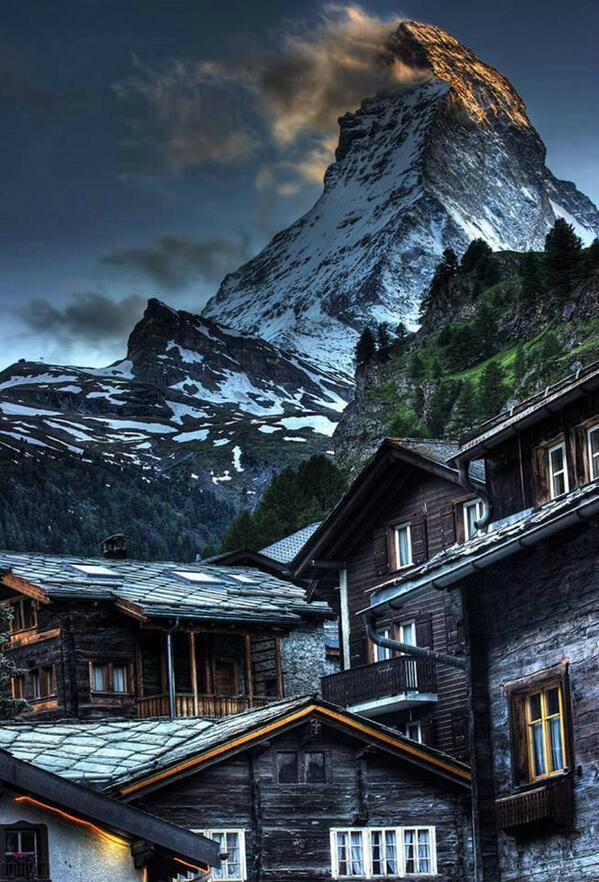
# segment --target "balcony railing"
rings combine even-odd
[[[275,697],[251,696],[253,697],[240,696],[199,695],[196,703],[193,694],[177,693],[175,697],[175,717],[184,717],[201,716],[218,718],[238,713],[253,708],[262,707],[279,699]],[[169,716],[169,698],[167,693],[155,696],[147,696],[137,701],[137,715],[144,718],[162,716]]]
[[[397,656],[387,660],[361,666],[323,677],[321,681],[323,699],[345,707],[350,707],[367,703],[382,699],[404,696],[410,694],[423,696],[436,693],[436,679],[434,663],[429,659],[406,656]]]
[[[37,882],[50,882],[50,877],[48,865],[28,856],[10,858],[0,862],[0,882],[13,882],[13,880],[37,880]]]
[[[549,829],[552,825],[568,831],[571,827],[573,815],[573,793],[571,775],[563,774],[539,783],[539,785],[497,800],[496,805],[498,827],[507,833],[517,838],[537,829]]]

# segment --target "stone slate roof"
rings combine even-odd
[[[219,745],[226,745],[234,739],[252,732],[305,708],[331,708],[335,714],[366,724],[374,730],[389,733],[399,745],[407,745],[406,750],[413,753],[416,746],[425,764],[430,757],[443,759],[446,766],[467,772],[465,765],[440,752],[422,745],[415,745],[399,733],[370,720],[363,719],[326,703],[313,694],[275,701],[265,707],[210,721],[199,718],[128,720],[105,719],[96,721],[64,720],[53,722],[9,722],[0,726],[0,748],[19,759],[73,781],[82,782],[97,789],[115,791],[132,781],[136,781],[185,761]]]
[[[481,569],[481,561],[495,552],[512,544],[515,552],[523,549],[518,540],[527,538],[525,547],[534,544],[534,534],[548,527],[554,522],[555,531],[568,525],[565,517],[576,513],[576,518],[581,517],[580,512],[583,508],[590,514],[599,513],[599,480],[595,480],[535,509],[529,509],[515,514],[490,526],[489,531],[462,544],[455,544],[432,557],[403,577],[383,580],[373,588],[371,599],[372,608],[387,601],[393,594],[397,595],[434,581],[439,588],[456,580],[451,577],[452,572],[477,562],[477,569]]]
[[[291,563],[307,541],[318,528],[321,522],[315,522],[260,550],[259,553],[280,563],[286,564]]]
[[[0,580],[2,568],[40,587],[52,598],[102,599],[125,602],[134,613],[151,618],[180,617],[190,619],[244,621],[263,623],[295,623],[304,615],[331,615],[326,603],[307,603],[304,589],[255,568],[125,560],[91,559],[50,555],[0,552]],[[76,566],[93,566],[108,570],[109,574],[84,574]],[[191,574],[192,578],[185,578],[182,574]]]
[[[459,442],[440,439],[411,439],[399,438],[390,440],[399,446],[403,447],[439,464],[454,467],[453,461],[460,449]],[[485,465],[484,460],[476,460],[470,463],[469,470],[470,477],[483,483],[485,482]]]

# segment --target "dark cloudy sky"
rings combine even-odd
[[[367,0],[359,7],[286,0],[4,0],[0,54],[0,105],[2,140],[0,319],[3,327],[0,368],[19,357],[89,364],[107,363],[122,353],[127,335],[149,295],[198,311],[224,274],[260,248],[271,235],[308,208],[319,194],[321,173],[334,149],[337,114],[355,106],[362,91],[373,86],[371,74],[348,76],[342,57],[350,45],[366,58],[394,15],[440,24],[513,81],[547,145],[549,166],[599,202],[597,52],[599,5],[593,0],[477,0]]]

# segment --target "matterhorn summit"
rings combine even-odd
[[[557,180],[545,165],[545,145],[528,119],[524,103],[507,79],[438,27],[404,21],[388,39],[391,52],[414,75],[401,90],[365,99],[358,111],[342,116],[335,160],[326,172],[323,193],[310,211],[277,236],[255,257],[225,279],[203,313],[215,321],[272,342],[325,370],[353,375],[353,354],[357,337],[364,326],[382,322],[417,325],[420,301],[444,247],[462,253],[473,238],[484,238],[493,249],[542,249],[545,235],[559,216],[567,219],[586,243],[599,233],[599,211],[572,183]]]

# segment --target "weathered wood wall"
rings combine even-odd
[[[439,882],[467,882],[472,879],[469,796],[425,773],[412,771],[404,764],[376,751],[364,750],[364,744],[323,726],[318,735],[305,744],[306,726],[273,738],[265,748],[238,755],[152,793],[137,802],[140,807],[173,822],[195,829],[231,827],[246,829],[248,882],[314,882],[331,878],[330,828],[340,826],[431,825],[436,826]],[[311,750],[324,750],[328,755],[330,778],[326,784],[277,784],[275,775],[277,751],[296,750],[306,746]]]

